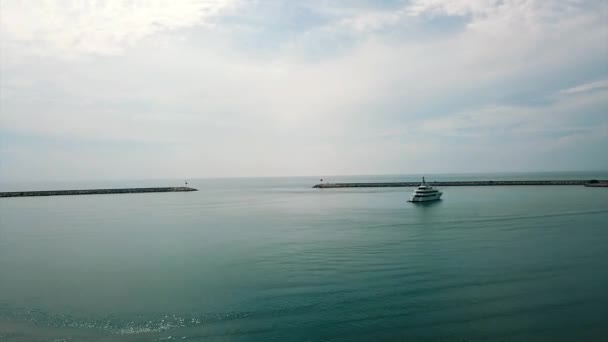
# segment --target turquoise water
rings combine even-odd
[[[406,202],[413,188],[311,189],[318,177],[289,178],[188,180],[199,192],[16,198],[0,199],[0,341],[172,341],[368,341],[372,340],[453,341],[540,341],[603,340],[608,334],[608,189],[565,186],[444,187],[444,200],[424,206]],[[153,181],[52,184],[1,184],[0,191],[118,186],[179,186],[179,181]],[[427,180],[470,179],[544,179],[555,178],[608,179],[607,173],[578,174],[430,175]],[[356,177],[327,177],[328,181],[392,181],[418,179],[413,176],[364,176]]]

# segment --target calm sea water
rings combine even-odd
[[[424,206],[406,202],[413,188],[312,189],[318,178],[271,178],[189,180],[199,192],[16,198],[0,199],[0,341],[376,341],[539,341],[608,340],[608,189],[567,186],[444,187],[444,200]],[[115,186],[173,186],[180,181],[155,181],[54,184],[0,184],[0,191]],[[514,179],[597,178],[608,179],[608,172],[563,174],[427,175],[428,180],[469,179]],[[419,179],[412,176],[329,177],[328,181],[387,181]]]

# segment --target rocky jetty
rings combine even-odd
[[[197,189],[186,187],[149,187],[147,188],[128,188],[106,189],[69,190],[32,191],[4,192],[0,192],[0,197],[19,197],[42,196],[53,196],[76,195],[112,194],[139,193],[177,192],[184,192],[197,191]]]
[[[524,180],[498,181],[493,181],[445,181],[425,182],[429,185],[434,186],[517,186],[515,185],[524,186],[553,185],[581,185],[593,187],[608,187],[608,180],[603,180],[599,181],[595,180]],[[420,185],[419,181],[415,182],[399,182],[353,183],[323,183],[312,186],[314,188],[356,188],[379,187],[415,187]]]

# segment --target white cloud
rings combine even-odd
[[[346,14],[334,13],[335,21],[291,34],[263,53],[251,53],[247,32],[259,33],[265,30],[232,31],[233,27],[215,19],[228,5],[219,1],[206,4],[216,10],[207,14],[186,10],[186,2],[170,3],[168,12],[149,9],[142,18],[122,8],[123,18],[107,22],[93,18],[89,28],[85,18],[105,14],[106,10],[73,14],[74,24],[61,14],[57,22],[66,22],[66,29],[51,30],[54,14],[19,30],[16,20],[3,24],[3,36],[20,43],[3,50],[9,54],[26,47],[24,42],[35,41],[40,53],[92,55],[88,58],[70,61],[32,57],[0,61],[0,128],[21,134],[79,142],[148,144],[174,167],[201,175],[251,175],[420,171],[420,164],[442,171],[445,159],[453,160],[453,169],[477,166],[474,160],[457,161],[470,149],[478,151],[497,146],[497,136],[515,138],[504,149],[540,141],[531,138],[545,134],[582,134],[580,138],[559,138],[571,145],[586,139],[584,133],[605,140],[606,120],[596,117],[597,126],[585,121],[593,110],[606,105],[605,80],[572,87],[573,82],[590,82],[589,77],[564,75],[603,62],[608,34],[600,11],[535,1],[474,2],[418,1],[394,11],[366,11],[348,10]],[[424,35],[425,18],[446,15],[466,16],[464,29],[442,35]],[[544,96],[555,95],[551,107],[516,106],[501,102],[523,92],[522,87]],[[311,45],[324,38],[339,42],[345,32],[355,40],[342,51],[310,57]],[[402,37],[399,30],[420,24],[420,39]],[[140,163],[131,163],[135,175],[138,164],[147,165],[142,171],[152,170],[153,161],[144,153]],[[213,24],[223,25],[210,32],[192,27]],[[113,151],[122,155],[115,160],[129,160],[128,152]],[[60,152],[43,154],[68,159]],[[74,37],[88,37],[88,44]],[[89,154],[79,160],[94,159]],[[171,176],[167,168],[161,176]],[[263,39],[278,39],[271,34]],[[17,32],[4,31],[9,26]]]
[[[598,90],[605,90],[608,86],[608,79],[603,79],[605,80],[601,80],[580,85],[566,89],[561,91],[562,94],[576,94],[581,93]]]
[[[475,17],[486,16],[499,11],[502,6],[509,7],[516,2],[515,1],[485,0],[415,0],[407,6],[407,12],[411,15],[438,15],[461,16],[471,15]],[[520,4],[525,2],[519,1]]]
[[[19,44],[19,48],[42,54],[64,55],[68,57],[83,53],[110,54],[120,53],[126,48],[155,33],[198,25],[211,25],[211,20],[220,13],[234,5],[236,0],[184,0],[178,1],[162,0],[146,1],[142,0],[132,1],[111,0],[105,1],[49,1],[36,2],[18,1],[1,1],[0,6],[0,27],[1,37],[5,44]]]

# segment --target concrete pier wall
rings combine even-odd
[[[0,192],[0,197],[19,197],[42,196],[53,196],[76,195],[110,194],[140,193],[174,192],[182,192],[197,191],[197,189],[186,187],[150,187],[146,188],[129,188],[107,189],[98,189],[76,190],[62,190],[40,191],[29,191],[7,192]]]
[[[428,185],[435,186],[508,186],[523,185],[527,186],[538,185],[568,185],[603,186],[608,186],[608,180],[596,181],[593,182],[589,180],[524,180],[522,181],[518,180],[516,181],[439,181],[427,182]],[[313,188],[356,188],[379,187],[417,187],[422,183],[418,181],[416,182],[393,182],[371,183],[323,183],[313,186]]]

